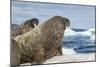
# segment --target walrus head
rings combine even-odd
[[[70,26],[70,20],[68,18],[60,16],[55,16],[53,17],[46,22],[53,24],[52,23],[56,24],[57,22],[57,24],[60,23],[61,23],[62,26],[63,24],[65,30],[67,26],[68,29]]]
[[[28,21],[35,27],[38,25],[39,21],[37,18],[34,18]]]

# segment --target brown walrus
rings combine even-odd
[[[16,29],[14,33],[11,35],[15,37],[16,36],[20,35],[29,31],[36,27],[39,23],[39,20],[37,18],[33,18],[29,20],[27,20],[23,23],[17,28]]]
[[[64,32],[65,28],[70,26],[70,22],[69,19],[68,19],[64,17],[59,16],[55,16],[53,17],[47,21],[40,25],[39,25],[35,28],[30,31],[19,36],[15,38],[16,42],[17,42],[19,47],[20,47],[18,50],[20,49],[20,61],[19,63],[21,64],[29,62],[35,64],[41,64],[47,60],[45,59],[48,59],[54,56],[61,55],[62,55],[62,45],[61,45]]]

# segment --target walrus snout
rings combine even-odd
[[[70,20],[67,18],[60,16],[53,16],[55,17],[51,18],[57,22],[59,22],[63,24],[65,30],[67,28],[65,27],[70,27]]]
[[[68,29],[70,26],[70,20],[67,18],[62,18],[61,21],[62,24],[63,22],[64,28],[65,30],[67,26]]]

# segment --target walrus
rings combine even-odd
[[[64,34],[64,30],[67,29],[65,28],[70,26],[70,20],[64,17],[59,16],[55,16],[53,17],[47,21],[39,25],[30,31],[18,36],[14,39],[19,44],[17,44],[20,48],[18,50],[20,49],[20,62],[18,63],[22,64],[25,63],[29,63],[29,62],[33,64],[43,64],[46,60],[55,56],[62,55],[62,44],[61,46],[63,36]]]
[[[33,18],[29,20],[27,20],[21,24],[18,28],[16,28],[15,32],[13,34],[14,37],[20,35],[29,31],[36,27],[39,23],[39,20],[37,18]]]

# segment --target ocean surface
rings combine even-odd
[[[95,37],[95,28],[87,29],[72,29],[68,28],[70,29],[66,29],[64,33],[64,36],[62,41],[62,45],[64,49],[72,49],[74,52],[79,53],[86,53],[84,54],[89,53],[95,53],[96,51],[96,47],[95,40],[96,42]],[[72,51],[71,50],[71,52],[72,52]]]

